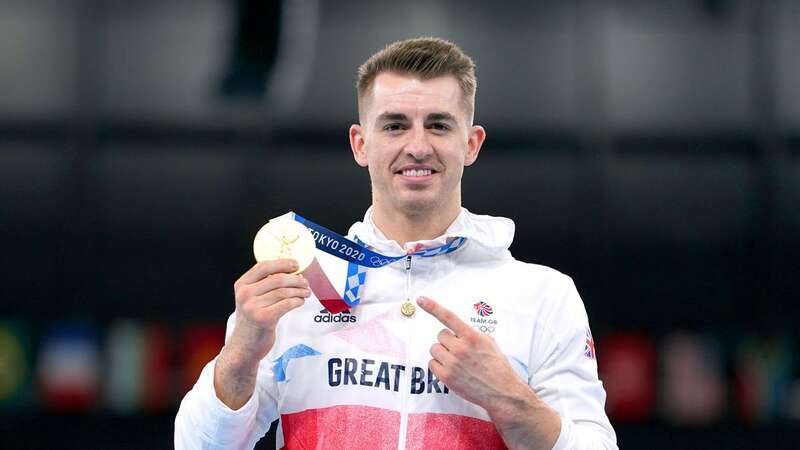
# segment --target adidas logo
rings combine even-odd
[[[330,312],[323,308],[320,313],[314,316],[314,322],[321,323],[354,323],[357,321],[357,317],[347,310],[335,315],[331,314]]]

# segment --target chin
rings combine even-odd
[[[434,198],[421,198],[421,196],[417,196],[417,198],[404,199],[399,202],[400,209],[409,215],[427,214],[435,211],[439,207],[441,202]]]

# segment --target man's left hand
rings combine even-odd
[[[429,363],[429,367],[439,380],[463,398],[484,408],[492,416],[494,412],[502,413],[506,406],[534,393],[515,371],[494,340],[461,320],[451,311],[427,297],[420,297],[416,300],[419,306],[439,320],[446,328],[440,331],[437,337],[438,341],[432,345],[430,352],[433,358]]]
[[[461,397],[485,409],[509,448],[543,450],[552,448],[559,436],[561,425],[560,416],[542,401],[521,377],[516,374],[505,356],[492,338],[483,334],[461,320],[451,311],[426,297],[418,297],[417,304],[447,327],[438,333],[438,342],[433,344],[430,351],[433,358],[429,363],[429,368],[439,380]]]

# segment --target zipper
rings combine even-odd
[[[410,301],[410,297],[411,275],[411,271],[412,255],[408,255],[406,258],[405,271],[406,269],[406,299]]]
[[[414,316],[405,318],[407,322],[406,327],[406,346],[405,371],[400,388],[401,396],[400,427],[397,448],[401,450],[405,449],[408,420],[408,403],[410,399],[410,392],[411,378],[413,375],[413,369],[411,366],[411,354],[410,350],[413,346],[411,344],[412,333],[411,320]],[[406,282],[406,287],[405,291],[406,301],[410,301],[411,291],[411,279],[412,255],[407,255],[405,262]]]

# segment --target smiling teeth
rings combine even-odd
[[[430,169],[426,169],[416,170],[411,169],[409,170],[405,170],[402,172],[403,176],[414,177],[419,177],[431,175],[432,171]]]

